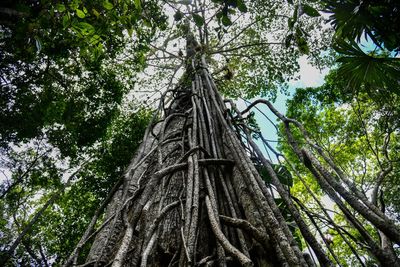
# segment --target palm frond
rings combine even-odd
[[[341,63],[338,70],[338,74],[345,78],[348,82],[347,87],[354,91],[363,86],[367,89],[389,91],[400,95],[400,59],[387,57],[383,55],[378,56],[364,53],[360,47],[353,41],[349,41],[337,40],[334,46],[335,50],[344,55],[338,58],[337,62]]]

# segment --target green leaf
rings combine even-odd
[[[76,13],[78,17],[83,19],[84,17],[85,19],[85,14],[82,10],[78,9],[76,9]]]
[[[82,34],[84,35],[88,35],[94,33],[95,31],[94,27],[90,24],[85,22],[80,22],[78,25],[80,29]]]
[[[146,61],[146,58],[144,54],[142,53],[140,54],[138,60],[139,58],[139,63],[142,65],[144,65]]]
[[[69,23],[70,23],[69,14],[66,14],[63,16],[62,23],[64,29],[68,27]]]
[[[127,29],[128,33],[129,36],[132,37],[133,31],[134,29],[131,27]]]
[[[76,1],[70,1],[69,5],[71,9],[76,10],[79,6],[79,2],[75,0]]]
[[[272,180],[270,175],[268,173],[267,169],[262,165],[257,165],[255,166],[259,173],[261,177],[265,182],[265,183],[270,184],[271,184]]]
[[[284,165],[280,165],[274,164],[272,167],[279,181],[283,184],[289,186],[293,186],[293,178],[291,174],[288,170]],[[267,168],[262,165],[256,165],[256,168],[264,181],[269,184],[272,182],[272,179],[268,172]]]
[[[229,26],[232,25],[232,21],[230,19],[227,15],[223,15],[221,20],[223,25],[225,26]]]
[[[196,25],[196,26],[201,27],[203,25],[204,25],[205,22],[203,17],[199,15],[194,13],[192,16],[193,16],[194,21]]]
[[[237,3],[237,7],[239,11],[244,12],[244,13],[248,11],[247,7],[244,2],[243,0],[238,0]]]
[[[295,38],[296,43],[299,50],[302,54],[308,54],[309,52],[309,46],[308,46],[306,38],[303,36],[303,32],[301,28],[297,27],[296,29]]]
[[[95,8],[92,8],[92,11],[94,15],[98,18],[99,18],[100,14]]]
[[[141,11],[142,7],[141,6],[141,0],[135,0],[134,3],[137,10]]]
[[[174,14],[174,20],[176,21],[180,21],[183,17],[183,13],[179,10]]]
[[[106,0],[104,1],[103,2],[103,6],[105,9],[110,10],[114,8],[113,4],[111,3],[107,0]]]
[[[293,38],[293,34],[290,34],[286,37],[285,42],[285,47],[288,48],[291,44]]]
[[[282,215],[287,223],[289,227],[293,229],[293,224],[292,226],[293,220],[293,218],[288,207],[285,203],[282,198],[274,198],[274,201],[279,209],[281,211]]]
[[[143,24],[148,27],[151,28],[152,26],[151,20],[150,22],[148,19],[143,19]]]
[[[381,90],[385,88],[397,94],[398,82],[398,78],[400,75],[400,60],[398,59],[379,57],[374,57],[360,52],[356,43],[354,48],[348,47],[346,50],[343,43],[342,46],[339,50],[343,51],[346,56],[341,57],[336,61],[341,63],[338,72],[339,75],[347,80],[347,86],[355,91],[363,85]]]
[[[313,17],[317,17],[320,16],[319,12],[314,8],[307,4],[303,4],[302,8],[303,8],[304,13],[308,15],[309,16]]]
[[[61,4],[57,4],[56,9],[60,12],[64,12],[66,9],[65,5]]]
[[[294,239],[298,245],[301,251],[303,250],[302,237],[303,236],[299,233],[300,232],[296,230],[297,228],[297,227],[294,229],[290,229],[293,235]]]
[[[303,54],[308,54],[309,52],[309,47],[305,38],[303,37],[298,37],[297,39],[296,37],[296,41],[299,51]]]
[[[91,45],[96,45],[101,39],[101,37],[99,35],[95,34],[91,37],[90,41]]]
[[[234,9],[228,9],[228,13],[234,15],[236,14],[236,10]]]

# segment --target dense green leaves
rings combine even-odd
[[[324,2],[326,11],[331,13],[330,20],[335,28],[335,36],[333,48],[342,55],[338,60],[340,64],[339,73],[346,77],[347,83],[345,90],[357,92],[360,87],[364,87],[370,91],[370,93],[375,95],[378,90],[380,95],[388,95],[387,91],[394,92],[398,92],[398,88],[400,69],[399,60],[390,53],[392,51],[398,54],[400,41],[399,28],[399,13],[400,7],[397,1],[374,1],[376,2],[352,0],[353,1],[328,1]],[[372,43],[377,47],[370,49],[366,54],[359,46],[360,42],[364,45],[371,46]]]
[[[0,221],[15,217],[10,223],[0,225],[0,231],[5,234],[0,237],[1,245],[0,249],[4,251],[10,243],[14,241],[17,234],[21,232],[21,227],[17,227],[16,223],[27,224],[32,218],[32,212],[43,205],[54,193],[61,195],[54,205],[46,210],[34,227],[24,239],[30,245],[32,250],[37,252],[45,248],[45,258],[59,264],[64,261],[79,240],[97,207],[106,196],[113,185],[120,179],[143,135],[150,116],[148,111],[143,110],[131,115],[121,115],[112,121],[97,146],[92,148],[84,154],[89,159],[84,166],[80,169],[72,186],[66,189],[64,195],[58,191],[64,183],[63,176],[66,172],[61,165],[66,162],[60,162],[57,156],[49,153],[52,148],[43,143],[37,143],[37,150],[31,149],[20,151],[13,151],[8,153],[8,170],[13,173],[8,186],[1,188],[0,206],[2,210]],[[16,252],[16,257],[12,262],[20,264],[35,264],[21,245],[21,249]]]
[[[363,35],[367,36],[378,46],[393,51],[399,51],[400,47],[400,33],[399,29],[400,21],[399,22],[400,3],[395,0],[373,1],[365,1],[353,0],[347,1],[329,0],[324,2],[325,8],[327,12],[331,13],[330,19],[336,30],[336,35],[342,39],[356,40],[360,42]]]
[[[354,41],[345,42],[338,40],[334,47],[342,56],[339,57],[337,61],[341,63],[341,64],[338,70],[339,74],[346,79],[348,88],[355,91],[362,86],[375,90],[390,91],[395,93],[399,92],[398,87],[398,83],[400,75],[400,59],[396,58],[391,58],[384,54],[373,54],[375,53],[368,54],[364,53]]]
[[[1,79],[0,138],[0,145],[5,148],[12,142],[28,142],[30,138],[46,135],[52,144],[59,147],[64,156],[73,156],[79,148],[91,145],[102,136],[118,110],[124,96],[134,85],[134,72],[141,68],[144,62],[140,59],[148,49],[147,44],[155,29],[137,23],[143,19],[161,27],[165,21],[154,2],[146,1],[146,7],[152,16],[143,16],[141,10],[142,6],[140,1],[130,2],[126,1],[114,6],[110,1],[75,1],[68,3],[53,3],[45,1],[36,1],[32,3],[24,1],[4,2],[4,8],[14,11],[9,13],[7,22],[0,20],[1,27],[0,46],[1,55],[0,72]],[[129,50],[135,60],[127,69],[123,62],[113,62],[121,52]],[[135,31],[136,41],[132,43],[124,33],[125,29],[131,34]],[[123,71],[129,83],[121,83],[121,79],[115,74]],[[113,64],[113,69],[106,65]]]
[[[60,197],[52,207],[48,208],[35,225],[23,238],[9,263],[11,265],[46,265],[45,260],[56,263],[62,262],[81,236],[91,216],[112,185],[118,180],[142,137],[149,115],[147,111],[133,113],[122,100],[133,88],[136,81],[135,75],[144,65],[144,54],[149,50],[148,43],[157,30],[165,26],[165,19],[155,1],[123,1],[117,2],[100,0],[62,2],[40,1],[7,1],[0,4],[0,129],[1,168],[0,205],[2,214],[0,220],[1,243],[0,250],[5,252],[33,217],[34,213],[55,193]],[[62,193],[68,174],[82,165],[86,164],[73,179],[72,186]],[[123,52],[129,54],[129,58],[122,57]]]
[[[386,213],[398,218],[399,203],[393,192],[397,191],[398,183],[397,175],[399,155],[396,151],[400,141],[398,132],[400,126],[397,119],[400,113],[397,94],[387,92],[385,97],[381,94],[370,94],[370,90],[363,86],[359,87],[356,92],[348,91],[346,87],[348,82],[347,77],[339,70],[332,71],[326,78],[324,85],[316,88],[297,89],[293,99],[289,101],[287,115],[301,122],[307,130],[313,142],[319,146],[333,161],[349,180],[374,203],[379,196],[381,200],[377,205],[385,209]],[[354,247],[372,263],[377,261],[368,251],[363,251],[365,239],[355,229],[347,223],[345,215],[336,212],[333,221],[351,233],[351,238],[345,233]],[[343,261],[358,264],[355,256],[336,228],[330,225],[329,235],[333,237],[332,248]],[[329,205],[320,193],[319,186],[311,175],[297,159],[287,144],[283,143],[281,147],[287,158],[294,161],[303,179],[313,191],[315,195],[321,197],[321,202]],[[321,214],[321,209],[309,195],[302,182],[295,178],[291,193],[318,213]],[[367,221],[362,221],[372,237],[377,233]],[[294,137],[307,147],[304,137],[296,130]],[[322,226],[327,224],[321,221]],[[326,162],[321,158],[321,162]],[[314,216],[319,221],[318,216]]]

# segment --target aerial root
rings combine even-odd
[[[209,196],[207,195],[205,200],[206,202],[207,211],[208,217],[209,218],[212,230],[215,236],[224,249],[230,254],[237,260],[241,263],[242,266],[253,266],[253,264],[251,260],[245,255],[230,243],[221,230],[218,223],[213,210]]]
[[[163,208],[157,217],[153,222],[151,225],[150,229],[148,230],[147,235],[151,237],[142,255],[142,262],[141,266],[145,267],[146,265],[148,256],[157,238],[156,234],[156,230],[162,220],[166,215],[166,214],[174,208],[179,205],[180,201],[176,201],[169,204]]]
[[[247,220],[236,218],[234,218],[222,215],[219,215],[219,216],[223,223],[224,223],[231,226],[239,228],[251,234],[254,238],[256,240],[264,246],[268,246],[268,241],[269,239],[266,233],[259,229],[254,226]]]

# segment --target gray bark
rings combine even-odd
[[[272,197],[265,194],[259,185],[262,180],[231,126],[229,119],[225,114],[226,108],[207,70],[204,59],[200,61],[195,54],[188,69],[188,76],[192,78],[191,84],[182,85],[174,91],[175,97],[168,110],[162,114],[162,120],[150,126],[139,150],[126,172],[125,180],[114,196],[106,211],[105,221],[98,232],[91,247],[86,264],[97,266],[109,265],[116,266],[192,266],[200,264],[220,266],[308,266]],[[220,217],[239,221],[243,224],[220,222]],[[247,225],[244,229],[243,222]]]

